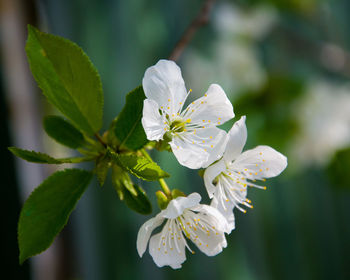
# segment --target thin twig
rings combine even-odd
[[[94,134],[98,141],[105,147],[107,147],[107,145],[106,144],[98,133],[96,133]]]
[[[216,0],[205,0],[205,1],[199,13],[196,17],[191,23],[185,31],[180,39],[175,46],[169,57],[169,60],[177,61],[178,59],[181,55],[185,48],[191,40],[196,32],[199,28],[205,25],[209,22],[210,14],[211,11]]]

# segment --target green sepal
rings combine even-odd
[[[76,169],[68,169],[56,172],[49,177],[36,188],[25,202],[20,214],[18,226],[18,239],[20,252],[19,261],[21,265],[27,258],[40,253],[48,248],[52,243],[55,237],[63,228],[66,224],[71,213],[74,209],[76,204],[86,189],[92,177],[92,173],[84,170]]]
[[[205,169],[201,169],[199,171],[198,169],[198,174],[202,179],[204,176]]]
[[[91,161],[93,159],[90,157],[83,157],[61,158],[54,158],[46,154],[38,152],[26,150],[15,147],[8,147],[9,151],[11,151],[14,155],[23,159],[29,162],[45,164],[53,164],[74,163],[78,163],[87,161]]]
[[[84,146],[85,142],[83,134],[78,130],[71,124],[63,118],[59,116],[46,116],[43,121],[43,125],[44,129],[49,136],[59,143],[70,148],[75,149]]]
[[[181,190],[177,189],[173,189],[171,193],[173,199],[177,198],[178,197],[186,197],[186,196]]]
[[[165,140],[161,140],[156,142],[154,147],[159,151],[166,151],[171,152],[171,146],[169,145],[169,141]]]

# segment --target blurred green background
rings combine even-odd
[[[130,211],[119,199],[109,183],[100,189],[95,181],[80,201],[67,226],[49,251],[32,259],[20,268],[17,263],[16,226],[20,205],[32,189],[53,171],[53,167],[35,167],[31,164],[14,160],[4,147],[14,145],[59,155],[70,154],[45,137],[41,124],[41,117],[54,111],[42,96],[30,75],[24,54],[27,22],[33,24],[43,30],[68,38],[82,47],[100,72],[105,94],[105,127],[123,108],[126,93],[141,83],[145,69],[168,56],[182,33],[199,11],[203,1],[169,0],[138,1],[100,0],[46,0],[36,1],[2,0],[0,7],[1,63],[0,75],[1,107],[1,157],[7,163],[1,174],[5,182],[1,191],[3,228],[1,229],[2,241],[3,273],[13,279],[235,279],[243,280],[268,279],[350,279],[350,182],[348,178],[350,167],[350,2],[346,0],[257,0],[217,1],[211,14],[209,24],[199,30],[178,61],[187,87],[193,89],[192,99],[201,96],[211,83],[218,83],[223,87],[233,104],[237,118],[222,127],[227,130],[242,114],[247,116],[248,138],[246,149],[262,144],[271,146],[288,157],[289,166],[281,176],[267,181],[268,190],[250,189],[249,198],[253,201],[254,209],[243,214],[236,210],[236,229],[228,238],[228,247],[217,257],[208,257],[198,251],[188,257],[181,270],[156,267],[148,253],[140,260],[136,250],[137,231],[144,222],[159,211],[155,205],[152,216],[145,217]],[[209,202],[201,179],[195,170],[189,170],[179,165],[171,153],[155,151],[152,155],[172,177],[167,181],[172,188],[201,193],[204,202]],[[153,202],[158,183],[140,183],[147,191]]]

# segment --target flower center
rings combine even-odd
[[[170,131],[174,133],[179,133],[185,131],[185,129],[186,123],[183,121],[178,119],[173,121],[172,121],[170,125]]]

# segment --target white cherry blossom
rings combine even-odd
[[[235,123],[229,132],[227,145],[224,153],[222,159],[210,166],[205,170],[204,177],[204,182],[210,198],[212,198],[211,206],[217,208],[226,218],[232,229],[234,228],[234,218],[232,210],[235,207],[244,212],[247,212],[240,206],[243,205],[252,208],[251,202],[247,197],[247,187],[254,187],[263,189],[267,188],[254,183],[257,180],[265,181],[265,178],[275,177],[281,173],[287,166],[287,158],[280,153],[268,146],[257,146],[256,148],[242,152],[244,146],[247,138],[247,131],[245,123],[245,115],[240,120]]]
[[[168,265],[175,269],[181,268],[181,264],[186,260],[186,255],[185,248],[187,247],[191,253],[195,253],[190,248],[186,240],[186,238],[191,240],[202,252],[209,256],[214,256],[221,252],[227,245],[226,239],[224,233],[228,231],[228,225],[226,219],[218,210],[211,206],[199,204],[201,197],[198,193],[193,193],[187,197],[179,197],[170,201],[166,209],[162,210],[158,215],[144,223],[139,230],[137,238],[137,249],[141,258],[148,247],[147,246],[149,240],[149,252],[157,266],[160,267]],[[152,230],[164,223],[162,230],[151,237]]]
[[[218,159],[222,156],[227,139],[226,132],[216,127],[221,124],[234,117],[233,107],[222,88],[216,84],[212,84],[204,95],[190,104],[186,109],[182,110],[187,97],[192,90],[186,91],[185,84],[180,69],[175,62],[166,60],[160,60],[156,65],[149,67],[146,71],[142,82],[144,91],[147,98],[144,101],[142,124],[148,139],[157,141],[166,138],[171,141],[169,143],[173,152],[179,163],[189,168],[195,169],[206,167]]]

